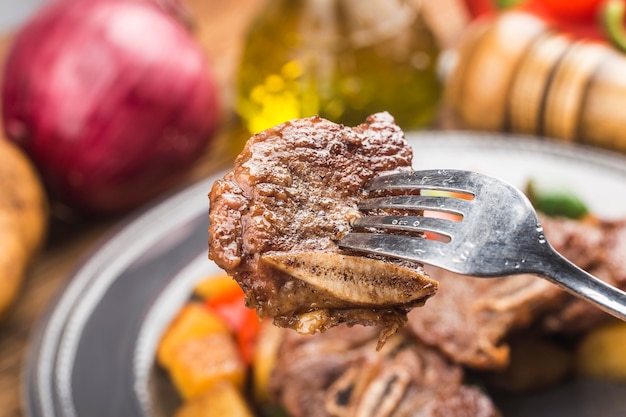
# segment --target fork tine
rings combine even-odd
[[[447,244],[439,241],[409,236],[382,234],[350,232],[339,242],[339,247],[360,252],[375,254],[439,266],[441,259],[447,259],[449,250]]]
[[[388,230],[406,231],[429,232],[435,233],[447,236],[451,238],[459,223],[451,220],[420,216],[365,216],[355,220],[353,224],[353,228],[374,228]]]
[[[364,188],[367,190],[388,190],[411,189],[425,189],[473,194],[475,189],[476,181],[478,174],[472,172],[455,170],[443,170],[426,170],[403,173],[397,173],[375,177],[366,183]]]
[[[358,205],[360,210],[389,209],[412,210],[427,210],[447,212],[459,215],[466,215],[470,210],[472,204],[472,200],[465,200],[451,197],[412,195],[401,195],[399,196],[378,197],[361,200]]]

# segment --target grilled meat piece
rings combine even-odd
[[[553,285],[539,278],[529,275],[524,275],[488,280],[459,275],[446,271],[433,269],[429,271],[440,282],[440,289],[436,297],[423,308],[424,314],[416,315],[410,314],[408,327],[427,344],[437,347],[454,361],[475,369],[502,369],[509,363],[509,347],[505,342],[506,336],[515,330],[525,327],[551,304],[556,305],[561,297],[560,291]]]
[[[507,366],[509,359],[509,348],[506,342],[507,336],[535,322],[541,322],[544,328],[554,332],[563,333],[583,331],[610,317],[589,303],[567,293],[548,281],[531,275],[522,275],[488,280],[459,275],[441,270],[429,269],[430,275],[439,282],[439,293],[419,313],[409,315],[409,328],[415,335],[428,344],[437,347],[455,362],[477,369],[501,369]],[[561,218],[542,217],[541,221],[548,239],[557,250],[580,267],[617,286],[626,287],[626,272],[621,260],[626,252],[626,228],[623,223],[588,223]]]
[[[553,220],[558,226],[551,228],[558,233],[561,240],[558,245],[563,248],[565,256],[576,261],[578,265],[595,276],[621,289],[626,289],[626,265],[624,261],[626,254],[626,220],[612,221],[600,221],[590,224],[562,220]],[[560,307],[541,319],[541,324],[543,328],[552,333],[576,334],[586,331],[608,319],[608,315],[585,300],[567,294]]]
[[[350,128],[316,117],[291,121],[252,136],[236,160],[232,171],[214,184],[210,196],[209,257],[236,279],[247,295],[248,305],[257,309],[261,317],[272,316],[276,325],[295,329],[302,333],[312,333],[325,330],[340,323],[382,324],[381,343],[406,322],[406,314],[411,308],[422,305],[437,290],[437,283],[425,276],[420,264],[377,257],[352,256],[344,253],[335,244],[351,229],[350,222],[361,215],[356,203],[366,195],[361,186],[374,176],[391,172],[411,170],[412,152],[399,128],[387,112],[370,116],[361,126]]]
[[[292,417],[346,417],[357,416],[380,417],[406,417],[410,416],[437,417],[471,416],[476,417],[496,417],[499,413],[489,398],[476,388],[463,383],[463,369],[451,363],[437,351],[424,345],[404,332],[400,332],[391,338],[380,353],[371,348],[377,335],[369,328],[360,327],[346,328],[340,327],[331,330],[322,335],[307,337],[293,333],[287,334],[278,356],[278,361],[271,380],[271,387],[276,401],[284,406]]]

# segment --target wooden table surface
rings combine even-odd
[[[26,277],[18,300],[0,324],[0,417],[22,416],[21,392],[22,374],[30,336],[40,318],[78,265],[105,235],[114,229],[123,219],[118,219],[94,222],[53,221],[48,241],[31,267]],[[240,55],[243,37],[250,21],[264,0],[185,0],[197,19],[196,33],[211,59],[215,75],[221,87],[223,110],[223,125],[210,152],[205,155],[193,169],[187,182],[193,182],[232,162],[232,158],[243,140],[232,113],[233,79]],[[0,63],[4,57],[11,42],[10,34],[0,37]]]

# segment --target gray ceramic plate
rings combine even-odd
[[[103,242],[80,266],[34,333],[25,371],[24,396],[26,414],[31,417],[143,417],[166,416],[171,412],[173,396],[163,384],[164,377],[153,365],[155,347],[163,329],[188,297],[195,281],[218,270],[207,258],[208,192],[215,178],[207,178],[128,221],[120,230]],[[407,135],[414,150],[415,168],[458,168],[476,170],[496,176],[521,186],[531,176],[561,178],[575,188],[597,214],[611,218],[626,216],[626,157],[575,146],[562,145],[528,138],[477,135],[458,133],[423,133]],[[496,399],[507,417],[529,416],[540,417],[548,416],[589,417],[626,415],[626,385],[621,385],[579,380],[533,396]]]

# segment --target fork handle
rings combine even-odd
[[[546,265],[547,269],[537,272],[546,278],[574,295],[581,297],[589,301],[604,311],[622,320],[626,321],[626,292],[623,291],[593,276],[577,266],[557,252],[553,251]]]

